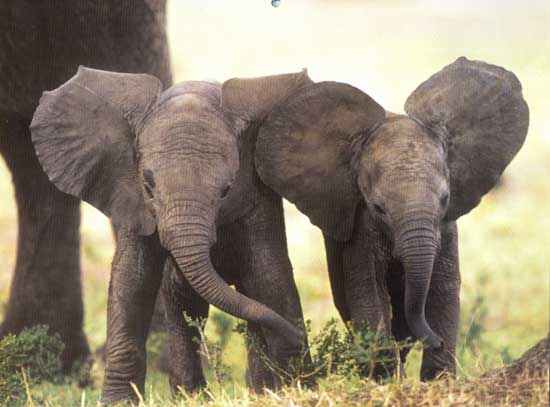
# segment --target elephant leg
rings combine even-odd
[[[160,245],[157,233],[147,237],[138,236],[126,230],[118,230],[117,235],[117,246],[112,267],[108,301],[107,320],[106,365],[101,401],[108,404],[127,399],[136,401],[137,397],[131,385],[133,382],[143,394],[146,369],[146,342],[157,293],[161,282],[165,253]]]
[[[385,279],[387,265],[385,261],[377,261],[380,256],[376,256],[376,238],[369,238],[367,228],[357,228],[351,240],[344,245],[342,256],[346,302],[350,312],[352,322],[355,330],[360,330],[366,327],[370,330],[379,333],[387,338],[391,338],[390,298],[387,289]],[[374,372],[369,372],[376,378],[381,379],[391,376],[395,371],[399,358],[394,350],[381,351],[378,357],[384,362],[375,364]],[[364,224],[361,213],[359,213],[358,224]]]
[[[0,328],[0,337],[10,333],[18,334],[23,328],[41,324],[48,325],[51,332],[58,333],[65,345],[62,360],[64,369],[68,371],[75,361],[85,359],[90,352],[83,330],[83,306],[80,276],[80,240],[79,235],[80,213],[79,200],[61,192],[51,183],[38,162],[28,128],[30,120],[14,115],[2,115],[0,119],[0,150],[12,174],[18,211],[18,233],[17,256],[5,318]]]
[[[402,342],[414,336],[409,328],[405,318],[404,297],[405,299],[405,282],[403,269],[400,263],[396,261],[390,264],[388,272],[386,276],[386,282],[391,301],[392,316],[391,317],[391,328],[392,334],[396,341],[399,342],[400,349],[399,349],[401,365],[401,374],[404,375],[404,365],[412,346],[404,346]]]
[[[150,332],[165,332],[164,311],[162,304],[161,296],[159,294],[156,301],[154,310],[150,325]],[[167,351],[168,350],[164,349],[159,359],[158,366],[157,366],[163,373],[168,373],[167,361],[168,359]],[[106,345],[104,342],[94,353],[95,357],[100,359],[105,363],[106,351]],[[111,222],[111,228],[114,240],[116,240],[116,230],[115,226]]]
[[[344,284],[345,284],[346,302],[350,312],[352,321],[355,329],[359,329],[363,328],[365,324],[371,331],[378,331],[388,336],[391,336],[390,309],[389,295],[386,290],[385,284],[376,275],[384,273],[380,269],[380,265],[366,254],[368,249],[363,246],[363,240],[359,235],[344,249],[343,256]]]
[[[442,350],[424,349],[421,370],[421,380],[425,381],[435,379],[441,372],[446,372],[452,375],[456,374],[456,344],[460,314],[460,286],[461,282],[458,263],[457,231],[455,221],[442,226],[441,237],[441,249],[439,254],[436,258],[426,305],[426,318],[431,328],[444,340],[444,346]]]
[[[247,344],[247,361],[246,382],[248,387],[253,391],[260,394],[265,388],[271,389],[275,388],[273,373],[265,364],[262,356],[257,350],[258,346],[262,349],[267,349],[267,344],[260,327],[256,324],[249,323],[247,327],[248,335],[256,341],[255,346]]]
[[[297,288],[294,281],[292,267],[287,250],[282,201],[279,197],[266,193],[257,207],[247,216],[239,222],[242,227],[239,234],[240,238],[240,258],[245,266],[240,269],[239,279],[243,290],[246,295],[266,305],[304,331],[303,315]],[[267,353],[270,359],[284,370],[288,369],[293,360],[299,359],[302,355],[302,349],[289,346],[286,339],[276,332],[261,328],[262,337],[265,342]],[[249,359],[249,374],[254,389],[260,389],[266,386],[279,387],[284,380],[276,374],[272,375],[272,382],[265,370],[260,367],[264,364],[257,360],[257,356],[251,351]],[[258,327],[250,326],[253,333],[258,331]],[[304,347],[307,340],[304,335]],[[306,363],[310,360],[306,357]]]
[[[164,313],[164,309],[162,305],[162,300],[160,294],[157,298],[154,311],[150,325],[150,332],[165,332]],[[116,230],[115,226],[111,222],[111,229],[114,241],[116,239]],[[104,344],[103,346],[102,358],[104,361]]]
[[[247,256],[248,251],[244,248],[248,241],[242,238],[244,235],[244,226],[239,222],[235,222],[218,228],[218,237],[217,242],[212,248],[211,253],[214,266],[218,273],[229,283],[235,283],[236,288],[241,294],[248,295],[240,280],[240,275],[250,275],[249,262]],[[247,355],[246,383],[248,387],[257,393],[262,392],[264,388],[274,389],[274,384],[272,371],[263,363],[261,354],[256,350],[258,347],[265,350],[267,346],[263,333],[259,325],[249,322],[247,325],[247,337],[254,338],[255,344],[246,343]]]
[[[346,295],[344,282],[343,259],[343,248],[345,244],[337,241],[333,239],[325,233],[323,233],[325,245],[328,271],[332,294],[334,303],[344,323],[347,324],[351,321],[351,313],[346,300]]]
[[[165,312],[169,354],[168,365],[169,377],[172,393],[175,395],[179,393],[179,386],[189,393],[199,390],[207,384],[203,372],[199,350],[199,341],[200,335],[196,327],[190,326],[184,317],[184,312],[194,321],[207,319],[209,308],[209,304],[195,292],[177,268],[170,257],[166,263],[161,292]]]

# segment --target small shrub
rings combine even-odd
[[[379,332],[370,330],[366,325],[359,329],[350,329],[342,334],[338,329],[336,320],[332,319],[326,323],[321,332],[312,339],[311,348],[314,365],[319,368],[320,377],[325,377],[333,373],[348,377],[366,377],[370,379],[381,376],[388,377],[394,372],[401,373],[397,371],[400,350],[413,344],[412,341],[397,342],[393,338],[389,338]]]
[[[339,329],[337,320],[333,319],[326,323],[319,333],[312,338],[308,349],[304,350],[300,358],[291,362],[289,366],[285,368],[278,365],[270,359],[260,341],[251,335],[246,328],[246,323],[240,323],[235,330],[243,335],[248,345],[253,347],[267,367],[284,381],[294,385],[298,382],[308,384],[330,375],[335,374],[348,378],[364,377],[369,378],[389,377],[394,373],[400,373],[397,368],[399,357],[399,350],[412,345],[411,341],[398,342],[366,327],[356,330],[350,329],[344,332]],[[306,325],[306,332],[310,333],[310,326],[309,321]]]
[[[48,335],[48,329],[45,325],[25,329],[18,335],[8,335],[0,341],[0,405],[20,405],[25,395],[25,379],[28,385],[34,385],[44,380],[60,382],[62,375],[61,353],[65,347],[58,334],[52,336]]]

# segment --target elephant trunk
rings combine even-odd
[[[403,223],[395,239],[395,248],[396,254],[403,264],[405,275],[405,317],[408,325],[415,338],[423,340],[431,348],[439,348],[443,346],[443,340],[429,327],[425,314],[425,307],[435,258],[438,246],[438,242],[432,221],[415,221]]]
[[[162,244],[171,254],[182,273],[194,290],[205,300],[219,309],[232,315],[275,331],[287,339],[294,346],[301,346],[303,341],[301,332],[288,321],[266,306],[239,293],[228,285],[217,273],[214,269],[210,257],[210,248],[213,243],[214,216],[210,214],[211,210],[198,206],[196,202],[188,205],[179,205],[168,210],[159,223],[159,234]]]

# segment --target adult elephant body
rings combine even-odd
[[[300,90],[271,112],[259,131],[256,159],[258,172],[262,180],[275,191],[296,205],[324,233],[329,273],[335,303],[343,319],[399,339],[410,337],[423,340],[428,346],[423,355],[421,378],[430,380],[443,371],[454,373],[456,337],[459,318],[459,276],[456,219],[472,210],[492,187],[524,142],[529,122],[528,108],[522,96],[521,84],[513,73],[500,67],[462,57],[432,76],[411,94],[405,104],[406,115],[389,114],[368,95],[349,85],[333,82],[315,83]],[[233,98],[229,88],[223,98],[230,102]],[[376,373],[383,376],[391,372],[384,369]]]
[[[164,91],[159,79],[149,75],[108,72],[81,67],[73,78],[52,92],[45,92],[33,117],[31,132],[39,161],[52,182],[63,191],[87,201],[111,218],[116,228],[117,248],[113,262],[109,295],[105,378],[102,398],[106,403],[136,397],[129,383],[134,383],[143,392],[145,373],[145,344],[154,302],[161,282],[170,346],[170,370],[173,389],[182,386],[190,392],[203,385],[204,379],[194,338],[198,332],[183,319],[184,310],[193,318],[206,317],[209,304],[247,321],[266,346],[268,354],[283,367],[294,357],[299,357],[305,340],[301,308],[287,251],[281,198],[259,181],[254,160],[258,124],[264,119],[265,113],[251,108],[235,111],[221,107],[221,84],[206,82],[183,82]],[[311,83],[306,72],[255,79],[250,85],[262,88],[268,111],[297,90]],[[276,386],[279,380],[251,353],[248,381],[257,389]],[[169,274],[162,271],[167,261],[171,265]],[[234,86],[229,80],[223,87]]]
[[[55,88],[70,78],[79,65],[114,70],[155,74],[166,85],[172,84],[165,28],[165,0],[79,1],[54,1],[6,0],[0,3],[0,150],[12,174],[17,203],[19,227],[16,265],[5,318],[0,329],[0,336],[18,332],[25,327],[40,324],[47,324],[53,332],[59,333],[66,346],[63,355],[64,366],[68,368],[76,359],[85,357],[89,350],[83,331],[83,309],[81,292],[79,242],[80,200],[63,193],[52,185],[38,163],[31,141],[29,127],[33,114],[43,90]]]

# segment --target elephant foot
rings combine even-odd
[[[184,379],[178,376],[180,375],[171,375],[169,380],[171,391],[174,396],[182,395],[182,391],[188,394],[192,394],[198,392],[206,387],[207,383],[203,375],[201,374],[186,374]]]
[[[201,358],[195,355],[183,361],[175,361],[173,357],[170,353],[169,347],[165,347],[161,354],[157,363],[157,367],[164,373],[168,374],[171,391],[173,396],[181,396],[183,392],[189,394],[198,392],[205,388],[207,384],[203,371]]]
[[[132,389],[125,385],[124,389],[113,389],[108,391],[104,391],[101,397],[100,404],[102,406],[110,406],[119,405],[120,402],[122,406],[131,405],[137,406],[139,403],[139,398],[137,394]]]
[[[276,389],[276,384],[274,380],[272,372],[267,368],[255,351],[251,349],[249,350],[248,365],[246,372],[246,383],[248,388],[254,393],[261,394],[265,388],[272,390]]]

